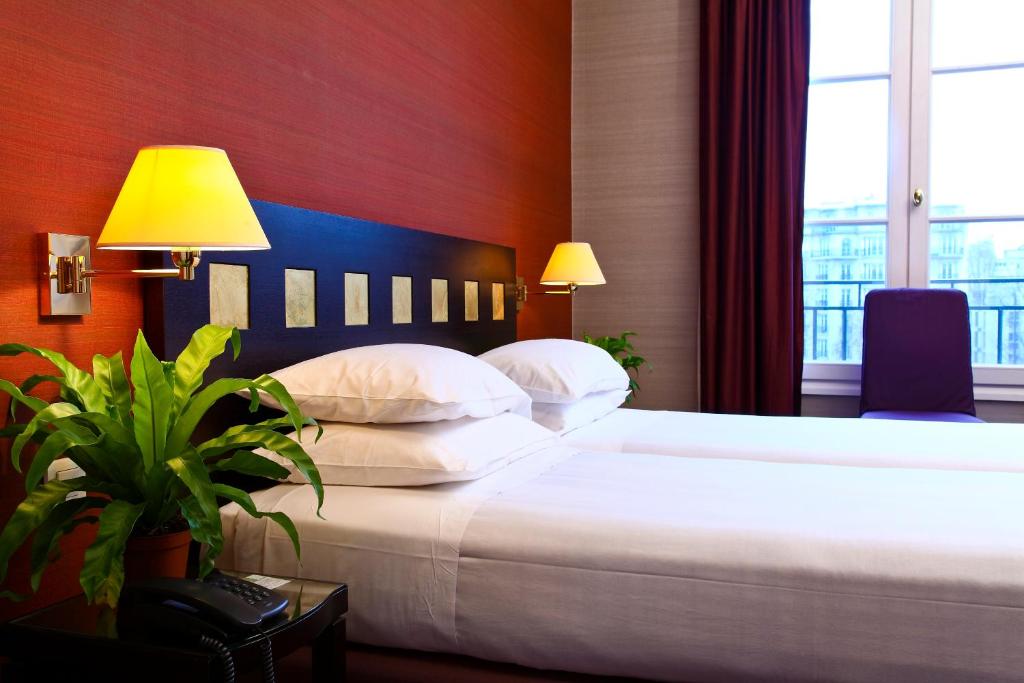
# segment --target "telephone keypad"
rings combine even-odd
[[[217,572],[205,578],[205,582],[235,595],[248,604],[260,610],[264,617],[280,612],[286,606],[287,601],[282,599],[278,594],[248,581]]]

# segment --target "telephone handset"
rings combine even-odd
[[[259,632],[279,618],[288,604],[288,599],[277,592],[238,578],[215,572],[202,582],[186,579],[159,578],[129,583],[124,589],[119,610],[119,620],[123,626],[147,631],[178,632],[195,636],[206,635],[225,641],[237,636]]]

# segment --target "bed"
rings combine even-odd
[[[457,653],[540,668],[690,681],[754,679],[857,681],[1002,681],[1024,679],[1024,498],[1024,474],[832,466],[580,451],[562,446],[544,450],[475,482],[408,488],[328,487],[323,521],[314,516],[315,499],[308,487],[283,485],[255,494],[259,507],[286,512],[296,520],[303,540],[303,563],[299,566],[283,533],[228,506],[222,511],[229,549],[223,564],[240,570],[348,581],[351,588],[350,634],[357,641],[385,646]]]
[[[789,463],[805,463],[881,467],[1024,472],[1024,424],[976,424],[803,417],[775,417],[641,410],[619,408],[596,421],[568,432],[561,437],[566,444],[583,449],[710,458],[731,458]]]
[[[221,567],[344,582],[351,587],[350,637],[356,641],[379,646],[451,653],[539,668],[667,680],[1024,681],[1024,475],[1006,444],[1020,444],[1018,434],[982,424],[986,432],[938,434],[926,443],[882,421],[748,418],[621,410],[476,480],[410,487],[327,486],[321,520],[310,487],[283,483],[252,494],[260,510],[287,512],[299,527],[303,556],[299,565],[283,532],[228,505],[221,509],[226,541]],[[420,341],[479,353],[516,339],[514,303],[515,255],[511,249],[254,201],[254,207],[274,248],[269,252],[225,252],[225,264],[246,266],[250,278],[249,319],[239,363],[210,366],[208,378],[259,374],[339,348],[394,341]],[[175,354],[196,324],[210,319],[201,279],[189,291],[170,281],[147,294],[148,331],[166,353]],[[315,327],[288,328],[284,315],[283,268],[316,269]],[[361,326],[346,325],[343,273],[367,274],[369,317]],[[412,322],[399,324],[390,309],[397,275],[412,278]],[[450,321],[434,321],[431,286],[437,280],[448,282]],[[470,320],[470,282],[482,315]],[[306,249],[313,234],[320,248]]]

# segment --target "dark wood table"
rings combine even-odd
[[[128,633],[119,633],[115,613],[111,610],[87,604],[80,595],[0,625],[0,656],[9,659],[0,677],[1,682],[53,680],[66,676],[68,680],[128,681],[150,683],[165,681],[221,681],[223,677],[222,661],[212,652],[195,646],[151,640]],[[275,658],[280,658],[306,645],[312,646],[312,675],[316,683],[345,681],[345,618],[348,607],[347,585],[288,578],[286,583],[275,588],[290,599],[283,617],[263,630],[271,642]],[[262,634],[241,637],[228,643],[239,675],[261,668],[260,642]],[[232,573],[246,579],[246,573]]]

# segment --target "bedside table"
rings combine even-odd
[[[224,677],[221,662],[213,652],[197,647],[138,639],[117,632],[115,612],[87,604],[82,594],[30,614],[0,625],[0,655],[11,660],[3,670],[2,681],[35,681],[66,676],[70,680],[135,681],[220,681]],[[305,645],[311,645],[313,681],[345,681],[345,618],[348,606],[347,585],[281,577],[267,577],[237,572],[223,573],[271,586],[289,599],[284,618],[266,628],[276,660]],[[262,634],[242,636],[226,643],[232,653],[238,674],[261,669],[260,643]]]

